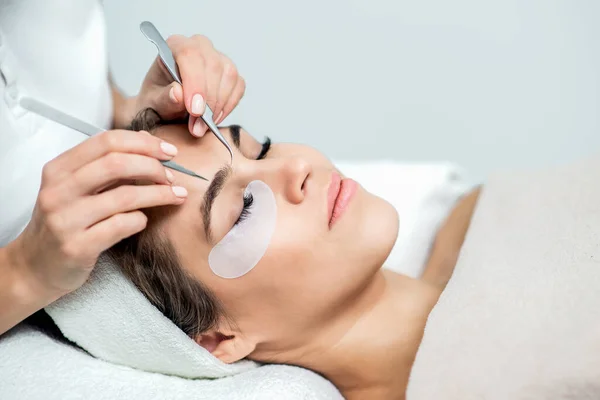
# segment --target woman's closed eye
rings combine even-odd
[[[265,140],[262,144],[262,147],[260,152],[259,154],[256,158],[256,160],[260,160],[264,159],[267,155],[271,147],[271,139],[268,137],[267,136]]]
[[[246,219],[251,213],[251,209],[254,199],[251,193],[244,193],[243,200],[243,205],[242,210],[238,218],[234,224],[234,226],[238,225],[238,224]],[[261,160],[266,158],[271,146],[271,140],[268,136],[262,144],[261,150],[259,154],[256,158],[256,160]]]
[[[250,214],[250,210],[253,204],[254,200],[254,199],[251,193],[245,193],[243,199],[243,207],[239,217],[238,218],[234,224],[234,226],[245,220]]]

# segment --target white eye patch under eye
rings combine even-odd
[[[249,210],[247,217],[234,226],[212,249],[208,258],[210,268],[218,276],[229,279],[241,277],[253,269],[265,254],[275,229],[277,212],[277,206],[274,194],[267,184],[258,179],[249,183],[245,191],[253,196],[253,202]]]

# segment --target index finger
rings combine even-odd
[[[172,50],[180,72],[184,96],[184,103],[189,114],[197,117],[203,114],[205,104],[212,100],[213,93],[211,92],[212,88],[215,84],[209,82],[215,78],[209,79],[208,74],[213,72],[208,70],[210,58],[216,52],[208,38],[196,34],[195,36],[184,41],[173,43]]]
[[[163,160],[170,160],[177,152],[176,147],[156,137],[145,131],[110,130],[94,136],[60,155],[53,160],[49,162],[45,169],[43,179],[46,183],[50,183],[60,181],[80,168],[112,152],[129,153],[134,153],[148,156]]]

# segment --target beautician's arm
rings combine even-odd
[[[13,242],[6,247],[0,249],[0,336],[11,328],[37,311],[48,305],[60,297],[59,293],[51,293],[44,288],[35,284],[35,281],[27,278],[22,272],[26,272],[22,265],[18,252],[14,251],[15,242]]]
[[[139,209],[168,205],[176,206],[183,203],[187,194],[184,188],[171,186],[174,176],[158,160],[171,160],[176,152],[175,147],[146,132],[111,130],[91,137],[45,164],[42,174],[40,187],[30,221],[21,234],[0,251],[0,333],[4,332],[28,316],[62,296],[80,287],[87,279],[101,253],[123,239],[141,231],[146,226],[147,218]],[[114,186],[115,182],[130,182],[133,178],[155,183],[146,185],[130,185]]]
[[[471,218],[479,196],[481,188],[478,187],[459,200],[454,208],[438,232],[428,261],[425,270],[421,279],[432,284],[442,290],[445,288],[453,273],[465,236],[470,224]]]

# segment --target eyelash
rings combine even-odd
[[[256,160],[260,160],[264,159],[267,155],[271,147],[271,139],[268,137],[267,136],[263,144],[262,145],[261,151],[256,159]]]
[[[250,214],[250,208],[252,207],[254,200],[252,194],[244,194],[243,201],[243,207],[241,212],[240,215],[237,220],[234,224],[234,226],[245,220]]]
[[[234,226],[237,225],[243,221],[251,214],[250,210],[253,204],[254,200],[252,194],[245,194],[243,198],[243,207],[241,213],[237,220],[234,224]],[[266,158],[271,146],[271,139],[267,136],[263,144],[260,152],[256,159],[257,160],[261,160]]]

